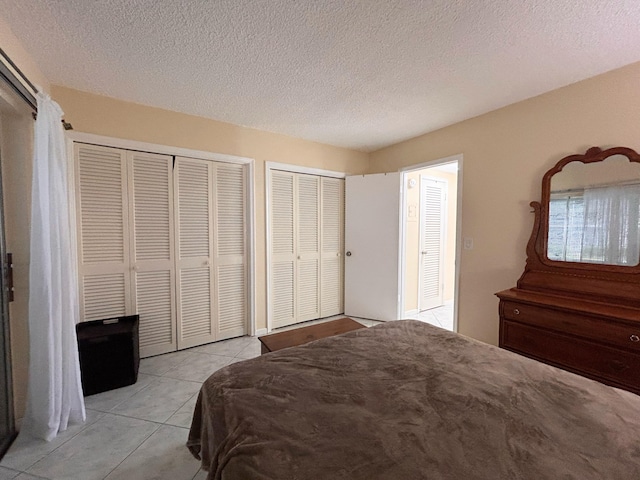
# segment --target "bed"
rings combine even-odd
[[[213,374],[203,385],[196,404],[187,446],[209,473],[207,480],[410,480],[414,479],[493,480],[603,480],[640,480],[640,397],[418,321],[404,320],[342,334],[231,365]]]

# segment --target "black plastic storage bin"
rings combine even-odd
[[[111,390],[136,383],[138,374],[139,360],[139,343],[138,332],[139,314],[121,317],[80,323],[76,325],[80,361],[82,385],[85,396]]]

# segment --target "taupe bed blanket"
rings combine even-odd
[[[201,459],[210,479],[237,480],[410,480],[414,479],[489,480],[605,480],[640,480],[640,397],[560,370],[417,321],[398,321],[360,330],[233,364],[215,373],[204,383],[195,410],[187,447]]]

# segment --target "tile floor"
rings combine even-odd
[[[428,310],[426,310],[414,315],[407,316],[406,318],[424,321],[433,325],[447,329],[447,330],[454,331],[454,316],[453,303],[449,302],[441,306]]]
[[[49,443],[20,435],[0,463],[0,480],[205,480],[206,474],[185,447],[192,414],[199,389],[203,381],[216,370],[232,363],[260,355],[260,343],[256,337],[242,337],[140,360],[139,381],[134,385],[91,396],[86,398],[87,419],[84,424],[73,426]],[[449,317],[453,317],[452,313],[429,311],[430,315],[422,315],[420,319],[438,326]],[[277,331],[305,326],[342,317],[338,316],[284,328]],[[373,320],[356,319],[368,327],[381,323]]]
[[[185,446],[196,397],[202,382],[214,371],[228,364],[258,356],[260,352],[260,343],[254,336],[234,339],[141,360],[138,381],[135,385],[91,396],[86,398],[87,420],[84,424],[71,427],[50,443],[20,435],[0,463],[0,480],[202,480],[207,477]]]

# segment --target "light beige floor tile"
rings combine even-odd
[[[227,365],[232,358],[224,356],[199,353],[192,353],[194,354],[181,364],[175,368],[165,373],[163,377],[173,378],[178,379],[202,383],[214,372]]]
[[[213,343],[212,343],[189,349],[190,352],[194,352],[211,354],[232,357],[234,357],[248,345],[252,341],[252,337],[245,336],[237,338]]]
[[[248,359],[253,358],[260,356],[261,352],[261,344],[256,338],[255,341],[250,343],[241,351],[237,354],[236,358]]]
[[[102,480],[108,474],[149,437],[160,426],[151,422],[109,414],[105,414],[102,418],[91,425],[43,459],[28,469],[27,473],[48,478],[52,480]]]
[[[143,374],[139,373],[137,382],[132,385],[85,397],[85,406],[94,410],[105,412],[107,412],[145,387],[149,385],[152,380],[156,378],[155,376]]]
[[[185,428],[190,428],[194,410],[197,400],[198,394],[196,393],[174,414],[165,422],[167,424]]]
[[[176,411],[200,389],[201,383],[180,380],[171,378],[157,377],[149,385],[121,403],[111,411],[115,413],[141,419],[162,423],[169,419]]]
[[[60,433],[56,438],[49,442],[31,437],[25,433],[21,433],[12,445],[1,461],[0,465],[15,470],[24,471],[72,438],[83,430],[97,421],[104,416],[104,413],[86,409],[87,417],[85,423],[71,426],[65,431]]]
[[[192,480],[199,468],[200,462],[193,457],[185,446],[188,433],[187,429],[167,425],[163,425],[155,432],[130,455],[112,472],[104,480]]]
[[[240,362],[249,360],[251,359],[247,359],[239,357],[235,357],[235,358],[230,359],[229,363],[226,365],[229,365]]]
[[[20,474],[20,472],[2,467],[0,467],[0,480],[11,480],[15,478],[16,476]]]
[[[190,351],[179,351],[142,359],[140,360],[139,373],[154,375],[162,375],[168,371],[180,365],[185,360],[194,355],[194,353]]]

